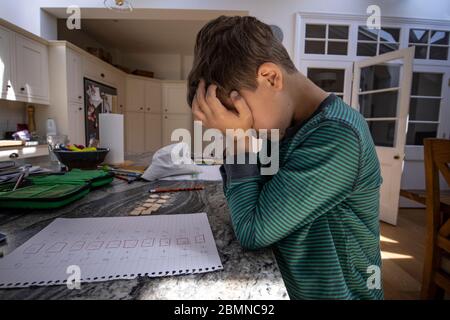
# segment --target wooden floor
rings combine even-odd
[[[420,299],[420,293],[424,255],[425,227],[425,209],[400,209],[398,219],[398,226],[392,226],[385,223],[381,223],[381,245],[383,264],[382,268],[385,299]]]

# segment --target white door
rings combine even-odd
[[[412,65],[414,54],[414,47],[395,51],[364,60],[355,62],[352,95],[352,106],[360,111],[367,121],[374,141],[381,166],[381,174],[383,178],[383,183],[381,187],[380,212],[380,219],[396,226],[397,220],[400,187],[403,165],[410,97],[412,77]]]
[[[145,113],[145,151],[148,152],[150,151],[153,152],[157,151],[162,145],[162,118],[161,114]]]
[[[26,101],[34,101],[34,98],[48,100],[49,96],[48,58],[47,47],[35,41],[16,34],[16,48],[17,62],[16,66],[17,72],[17,85],[18,87],[17,94],[26,97]]]
[[[301,61],[300,71],[318,86],[327,92],[332,93],[341,98],[348,104],[350,104],[351,98],[353,71],[353,62],[331,61],[309,60]]]
[[[11,82],[11,67],[12,61],[11,56],[11,32],[7,30],[0,27],[0,87],[0,98],[7,98],[9,92],[13,92],[13,85]]]

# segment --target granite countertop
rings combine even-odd
[[[82,283],[79,290],[70,290],[64,285],[0,290],[0,299],[288,299],[288,295],[275,259],[270,249],[254,251],[244,250],[239,244],[233,232],[228,208],[223,194],[221,182],[203,182],[204,190],[192,192],[181,192],[173,195],[167,206],[161,208],[156,214],[172,214],[206,212],[208,217],[224,269],[220,271],[200,274],[153,278],[139,277],[129,280],[117,280],[93,283]],[[6,255],[22,244],[57,218],[109,217],[126,216],[135,207],[137,202],[147,198],[149,187],[169,186],[173,187],[194,185],[192,181],[135,182],[131,184],[115,179],[111,185],[93,191],[85,197],[65,207],[55,210],[35,210],[31,211],[3,210],[0,214],[0,232],[7,235],[8,243],[0,249]]]

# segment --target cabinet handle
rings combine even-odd
[[[11,88],[11,85],[6,85],[6,88]]]
[[[143,110],[143,108],[141,107],[138,109]]]
[[[104,78],[105,76],[105,74],[103,73],[101,73],[101,77]]]
[[[82,96],[78,96],[78,99],[82,99]]]
[[[168,109],[165,109],[165,112],[168,112]]]
[[[150,111],[150,108],[147,108],[147,111]]]
[[[82,107],[80,107],[77,109],[81,111],[82,109]]]
[[[164,119],[167,119],[167,116],[164,116]]]
[[[25,91],[25,88],[23,87],[20,88],[21,91]]]

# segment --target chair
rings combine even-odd
[[[427,221],[427,229],[425,255],[423,274],[421,295],[422,299],[442,299],[446,293],[450,292],[450,209],[450,201],[441,199],[441,195],[439,179],[439,172],[450,186],[450,140],[429,138],[424,140],[424,153],[426,188],[426,194],[425,198]]]

